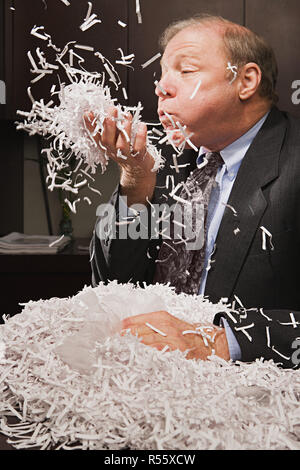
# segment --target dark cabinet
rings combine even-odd
[[[23,307],[18,303],[26,303],[31,300],[35,301],[55,297],[63,298],[75,295],[87,285],[91,285],[91,272],[88,251],[79,249],[82,246],[88,247],[90,240],[84,239],[79,239],[74,241],[62,251],[57,254],[12,255],[0,254],[0,282],[1,286],[0,309],[0,324],[2,321],[2,315],[13,315],[20,312]]]
[[[24,224],[23,217],[23,189],[24,185],[23,162],[24,154],[23,133],[16,132],[14,122],[6,120],[0,122],[0,176],[0,236],[3,236],[12,231],[22,232]]]
[[[4,71],[7,93],[7,102],[5,108],[5,113],[3,117],[3,107],[0,108],[2,112],[1,117],[15,119],[17,109],[26,110],[31,109],[31,102],[27,94],[27,87],[31,86],[33,96],[38,100],[42,98],[50,100],[50,90],[52,85],[58,82],[57,73],[47,74],[40,80],[35,83],[30,83],[37,75],[31,74],[32,65],[27,54],[29,50],[35,62],[39,67],[39,58],[37,54],[37,47],[50,63],[55,64],[56,55],[63,51],[64,46],[71,41],[76,41],[78,45],[92,46],[94,51],[74,49],[77,54],[86,61],[80,64],[89,71],[105,72],[101,60],[94,53],[99,52],[113,62],[121,57],[118,48],[127,48],[127,31],[118,24],[118,20],[127,21],[127,2],[123,0],[101,0],[101,2],[93,2],[92,14],[96,14],[101,22],[84,31],[80,29],[88,10],[88,2],[81,0],[71,2],[69,7],[60,1],[38,0],[14,0],[14,10],[10,9],[12,2],[2,1],[2,8],[4,19],[4,40],[5,50]],[[31,34],[33,27],[43,27],[37,30],[37,34],[44,36],[49,35],[52,41],[44,40]],[[118,71],[125,87],[127,70],[123,67],[119,67]],[[60,78],[62,82],[68,83],[67,77],[59,70]],[[74,66],[77,66],[78,59],[74,55]],[[63,58],[64,62],[68,61],[68,54]],[[122,96],[116,92],[117,97],[121,100]]]

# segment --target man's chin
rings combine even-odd
[[[174,130],[174,128],[168,128],[166,129],[165,129],[168,139],[174,146],[178,147],[182,147],[182,144],[185,143],[186,145],[185,139],[180,130]]]

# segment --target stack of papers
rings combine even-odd
[[[61,236],[27,235],[22,233],[13,232],[3,237],[0,237],[0,253],[9,254],[54,254],[62,250],[66,245],[70,243],[71,238],[63,235]]]

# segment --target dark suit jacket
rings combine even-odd
[[[300,322],[300,133],[300,120],[280,111],[274,107],[250,147],[242,162],[225,210],[216,241],[216,251],[213,257],[215,261],[211,266],[207,279],[205,294],[213,302],[219,301],[221,297],[227,297],[231,303],[237,296],[248,311],[242,310],[234,314],[238,316],[226,317],[242,349],[242,360],[251,361],[262,356],[267,359],[271,358],[282,363],[284,367],[295,367],[290,358],[293,352],[291,345],[300,334],[299,325],[282,325],[291,322],[290,312]],[[121,282],[143,282],[152,283],[159,242],[157,239],[135,240],[101,240],[95,234],[91,243],[92,258],[93,284],[111,279],[117,279]],[[168,162],[158,176],[156,189],[153,202],[166,203],[165,176],[171,173]],[[175,182],[186,179],[188,174],[195,165],[196,154],[192,151],[187,151],[183,158],[192,165],[179,174],[173,171]],[[116,205],[118,190],[112,196],[111,203]],[[265,229],[272,235],[265,234]],[[264,317],[265,308],[268,314]],[[220,314],[215,320],[219,321]]]

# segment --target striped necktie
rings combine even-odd
[[[156,268],[153,281],[164,284],[167,283],[174,287],[177,293],[183,292],[189,294],[198,294],[204,265],[205,255],[205,244],[207,211],[211,193],[218,170],[224,162],[220,154],[215,152],[210,152],[205,154],[203,163],[195,170],[190,174],[182,189],[174,210],[171,214],[171,225],[170,229],[171,239],[163,240],[156,262]]]

